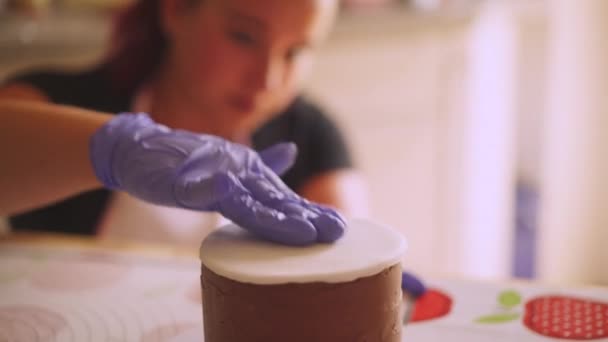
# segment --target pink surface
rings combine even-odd
[[[0,341],[21,342],[46,341],[100,342],[115,341],[140,341],[144,342],[179,341],[180,336],[195,332],[202,337],[202,312],[199,280],[200,264],[197,260],[183,260],[145,257],[114,252],[95,252],[75,250],[10,246],[0,245]]]
[[[68,327],[67,322],[62,315],[44,308],[28,305],[11,306],[0,307],[0,341],[54,341],[60,331]]]
[[[61,260],[49,260],[40,266],[38,271],[31,273],[30,280],[33,286],[50,291],[85,291],[98,288],[102,288],[118,284],[129,272],[131,266],[109,263],[84,261],[80,262]]]
[[[197,304],[201,304],[202,303],[202,299],[201,284],[197,283],[189,287],[189,288],[186,292],[186,298],[191,301]]]
[[[170,324],[158,326],[149,331],[145,332],[141,338],[141,342],[158,342],[167,341],[171,339],[175,338],[193,329],[202,329],[199,323],[190,323],[182,322],[180,323]]]

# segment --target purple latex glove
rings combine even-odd
[[[423,295],[426,291],[426,287],[419,278],[418,278],[411,273],[403,271],[402,274],[402,281],[401,285],[402,289],[415,299]]]
[[[216,136],[174,130],[154,122],[147,114],[119,114],[96,132],[91,140],[90,149],[91,159],[96,175],[107,188],[125,191],[145,201],[161,205],[204,211],[216,211],[240,226],[265,239],[286,245],[306,245],[318,242],[333,242],[342,236],[345,228],[345,222],[338,213],[331,209],[305,200],[289,189],[276,174],[287,170],[293,164],[297,152],[294,144],[288,143],[277,144],[259,153],[243,145],[230,142]]]
[[[416,300],[426,293],[427,289],[420,279],[409,272],[403,271],[402,276],[401,289],[408,295],[405,298],[406,304],[404,307],[403,320],[403,324],[407,324],[410,320],[413,314],[415,307]]]

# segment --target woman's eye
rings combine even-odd
[[[296,47],[298,48],[293,48],[288,50],[285,57],[288,61],[291,61],[295,59],[304,52],[305,48],[301,47]]]
[[[299,50],[289,50],[286,57],[287,57],[287,59],[291,61],[292,60],[296,59],[299,53]]]
[[[240,44],[248,45],[252,45],[255,44],[255,40],[253,36],[245,32],[239,31],[229,31],[229,37],[234,41]]]

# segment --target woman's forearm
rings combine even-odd
[[[99,182],[95,176],[89,158],[89,139],[94,132],[112,117],[110,115],[67,106],[19,100],[0,100],[0,215],[11,215],[59,200],[68,196],[100,186]]]

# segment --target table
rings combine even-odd
[[[201,300],[199,280],[200,265],[196,251],[164,246],[140,245],[61,236],[30,234],[20,234],[0,239],[0,341],[72,341],[76,342],[111,341],[203,341]],[[586,306],[593,315],[593,331],[606,328],[608,334],[608,306],[599,304],[608,302],[608,288],[551,287],[525,282],[493,283],[459,279],[431,279],[426,281],[431,289],[430,295],[417,303],[412,322],[405,326],[403,340],[420,342],[453,340],[458,341],[521,341],[558,341],[529,330],[524,324],[526,303],[539,296],[558,295],[585,309],[585,303],[572,302],[572,297],[593,301]],[[608,341],[608,338],[600,338],[595,341]],[[441,305],[437,306],[437,299],[442,300]],[[573,333],[575,324],[573,312]]]
[[[202,312],[199,280],[200,266],[196,253],[165,246],[147,246],[90,239],[27,234],[14,236],[0,240],[0,341],[64,341],[85,342],[108,341],[203,341]]]

